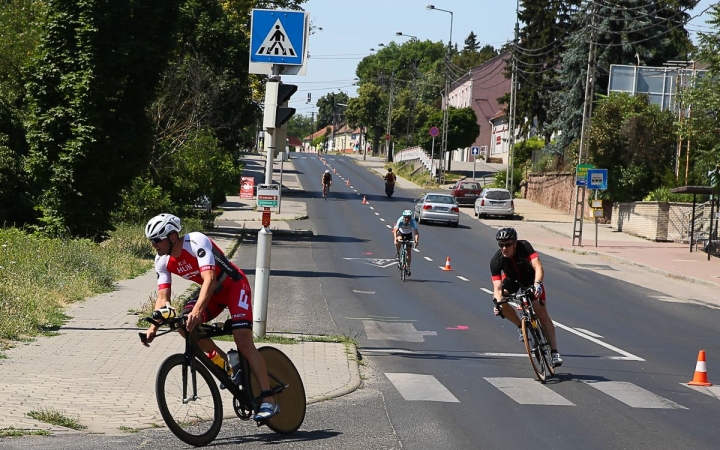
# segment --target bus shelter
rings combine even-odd
[[[708,260],[710,260],[711,253],[711,249],[718,250],[717,233],[717,224],[713,230],[715,210],[715,204],[717,200],[713,196],[713,188],[709,186],[682,186],[670,189],[671,193],[686,194],[692,194],[693,198],[692,211],[690,227],[689,249],[692,253],[695,240],[694,236],[696,219],[695,215],[697,199],[697,195],[710,195],[710,222],[707,240],[707,248]]]

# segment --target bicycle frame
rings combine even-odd
[[[401,280],[405,281],[406,277],[408,252],[408,246],[413,246],[413,241],[409,240],[404,240],[400,242],[401,246],[399,257],[398,265],[401,272]]]

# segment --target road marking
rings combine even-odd
[[[596,389],[634,408],[661,409],[687,409],[687,408],[672,401],[657,395],[632,383],[615,381],[601,381],[583,380],[583,382]]]
[[[469,328],[468,326],[460,325],[456,326],[458,327],[448,327],[445,329],[450,330],[468,330]]]
[[[381,221],[385,222],[385,219],[384,218],[380,218]]]
[[[388,228],[392,228],[392,226],[388,224],[386,224],[387,229]]]
[[[498,357],[521,357],[526,358],[529,356],[525,353],[509,353],[489,352],[475,352],[474,354],[479,355],[477,356]]]
[[[692,386],[686,383],[680,383],[680,384],[689,388],[720,400],[720,386],[711,386],[707,387],[701,386]]]
[[[620,360],[637,361],[645,361],[644,359],[599,340],[593,337],[578,331],[572,328],[555,321],[553,321],[555,326],[563,329],[597,344],[608,349],[620,354],[625,355],[620,357],[614,356],[610,357],[610,359]]]
[[[418,253],[420,252],[419,249],[415,248],[411,249],[415,252],[419,252]]]
[[[370,206],[370,209],[373,210],[374,210],[374,207]]]
[[[415,328],[414,324],[406,322],[393,322],[373,320],[363,320],[363,326],[368,340],[387,340],[407,342],[414,342],[421,343],[425,342],[425,336],[437,336],[437,332],[433,331],[422,331]]]
[[[491,295],[495,294],[494,293],[494,292],[485,288],[481,288],[479,289]]]
[[[354,293],[363,294],[375,294],[375,291],[368,291],[352,290]]]
[[[459,403],[458,399],[432,375],[426,375],[406,373],[385,373],[386,377],[390,380],[405,400],[414,401],[427,401],[444,402]]]
[[[426,257],[423,258],[426,260],[432,262],[433,260],[431,258],[426,256]]]
[[[377,212],[373,213],[377,216],[379,216],[379,213]]]
[[[530,378],[494,377],[486,377],[484,379],[519,404],[540,405],[571,406],[575,406],[575,404],[556,393],[546,386]]]
[[[575,327],[574,329],[580,332],[596,338],[605,338],[601,335],[599,335],[588,330],[581,328]]]
[[[470,280],[462,276],[458,276],[456,277],[460,279],[460,280],[468,282]]]

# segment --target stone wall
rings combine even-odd
[[[544,174],[530,174],[526,185],[523,190],[524,197],[531,201],[567,214],[574,214],[575,198],[576,193],[575,178],[575,173],[548,173]],[[592,209],[586,206],[584,218],[592,219]],[[610,218],[611,210],[608,205],[605,209],[605,217]],[[593,195],[593,191],[586,189],[586,195]]]

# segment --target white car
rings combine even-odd
[[[514,203],[511,194],[507,189],[497,188],[485,188],[475,202],[474,207],[475,216],[481,218],[492,215],[512,218],[514,214]]]
[[[416,201],[413,214],[415,219],[418,223],[422,223],[426,221],[437,221],[444,222],[453,227],[457,227],[459,223],[459,208],[453,196],[445,193],[428,193],[420,199]]]

